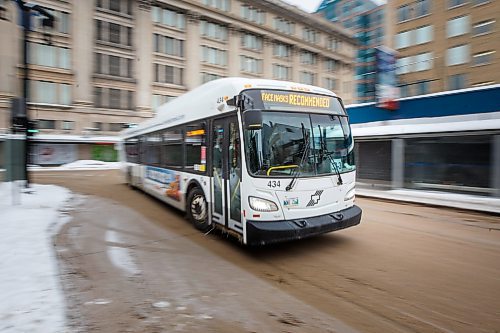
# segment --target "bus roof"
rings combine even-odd
[[[122,136],[125,138],[155,131],[160,129],[209,117],[218,115],[235,109],[235,107],[226,105],[225,100],[236,96],[242,91],[248,89],[272,89],[295,90],[299,91],[324,94],[332,96],[337,96],[332,92],[324,88],[303,84],[285,81],[233,77],[235,78],[225,78],[211,81],[200,86],[160,106],[157,111],[157,115],[153,118],[143,122],[139,126],[127,129],[122,132]]]

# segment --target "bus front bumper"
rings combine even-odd
[[[341,211],[319,216],[307,218],[303,218],[294,220],[270,221],[259,221],[247,220],[247,224],[246,228],[247,234],[247,244],[252,245],[262,245],[305,238],[317,235],[347,228],[359,224],[361,219],[362,211],[357,205],[351,207]]]

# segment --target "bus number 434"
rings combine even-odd
[[[272,181],[269,181],[267,185],[269,188],[273,188],[280,187],[280,181],[275,181],[276,180]]]

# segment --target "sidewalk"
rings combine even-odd
[[[356,195],[360,197],[368,197],[400,201],[433,205],[485,212],[500,214],[500,198],[487,197],[474,195],[432,191],[404,189],[390,190],[380,190],[368,189],[360,187],[356,187]]]

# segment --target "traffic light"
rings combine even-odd
[[[26,110],[25,99],[16,97],[11,100],[11,125],[13,133],[20,132],[24,132],[27,127],[27,121]]]
[[[26,132],[26,135],[30,137],[34,136],[35,134],[39,132],[38,128],[37,127],[37,121],[33,121],[32,120],[28,121]]]

